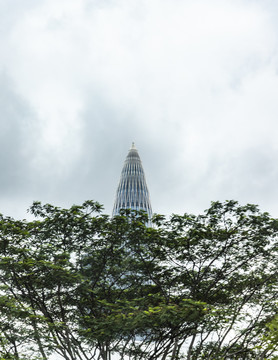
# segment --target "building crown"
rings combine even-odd
[[[121,209],[144,210],[148,215],[150,220],[152,216],[152,210],[149,193],[141,160],[137,150],[133,141],[131,148],[128,153],[122,169],[121,175],[118,187],[116,192],[116,196],[113,211],[112,216],[119,215]]]

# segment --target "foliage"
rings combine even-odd
[[[263,346],[259,346],[260,350],[262,348],[266,349],[265,351],[271,352],[273,354],[277,354],[278,348],[278,315],[276,315],[266,324],[266,328],[263,334],[262,338],[263,342]],[[273,359],[278,359],[278,354],[277,356],[273,356]]]
[[[92,201],[86,201],[83,205],[64,210],[48,204],[34,203],[30,210],[35,217],[34,221],[21,221],[2,216],[0,220],[0,359],[48,359],[53,352],[67,360],[96,359],[109,360],[114,353],[123,359],[127,356],[133,359],[155,359],[220,360],[275,359],[276,347],[269,345],[277,341],[277,322],[269,326],[273,331],[272,337],[266,339],[268,332],[266,324],[277,314],[277,238],[278,220],[272,218],[266,213],[260,213],[255,205],[239,206],[236,201],[216,202],[202,215],[172,215],[169,220],[159,215],[154,216],[152,228],[144,225],[149,221],[143,212],[123,211],[121,215],[111,219],[101,213],[101,205]]]

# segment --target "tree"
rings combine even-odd
[[[259,346],[260,349],[267,349],[264,351],[270,352],[273,354],[277,354],[278,348],[278,316],[277,314],[266,324],[266,328],[262,336],[263,345]],[[274,356],[273,355],[273,359],[278,359],[278,355]]]
[[[120,358],[145,359],[185,359],[190,360],[209,359],[213,360],[232,359],[275,359],[275,350],[262,339],[262,333],[267,330],[266,323],[277,314],[277,237],[278,221],[259,211],[255,205],[239,206],[236,201],[216,202],[202,215],[173,215],[169,220],[159,214],[153,217],[153,227],[144,226],[149,221],[143,212],[123,211],[121,215],[111,219],[101,213],[101,205],[88,200],[82,206],[73,206],[69,209],[61,209],[48,204],[34,203],[30,211],[37,219],[28,222],[2,217],[0,223],[0,277],[1,281],[0,304],[0,359],[47,359],[51,353],[56,353],[66,360],[85,359],[110,360],[115,352]]]

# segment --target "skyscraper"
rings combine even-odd
[[[121,176],[117,190],[116,195],[112,216],[118,215],[120,210],[121,209],[125,209],[142,210],[146,211],[150,219],[152,216],[152,211],[149,193],[146,182],[143,168],[142,163],[137,150],[132,142],[132,146],[127,155],[121,174]]]

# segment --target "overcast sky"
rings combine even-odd
[[[0,132],[0,210],[3,214],[21,218],[26,217],[26,210],[35,199],[59,206],[70,206],[91,198],[105,205],[105,213],[111,213],[122,166],[132,142],[136,144],[144,167],[154,212],[165,214],[190,212],[199,213],[208,208],[211,201],[231,199],[258,204],[262,210],[278,217],[278,0],[30,0],[0,0],[0,109],[1,113]]]

